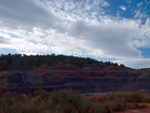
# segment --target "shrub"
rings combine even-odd
[[[110,93],[110,102],[109,106],[112,111],[122,111],[128,109],[133,109],[142,108],[146,107],[144,105],[140,105],[135,102],[139,102],[143,101],[144,98],[143,97],[142,93],[137,91],[135,92],[114,92]],[[102,97],[106,100],[104,101],[107,101],[107,97],[106,96]]]
[[[44,108],[44,104],[43,103],[39,103],[35,97],[33,98],[31,100],[31,98],[25,101],[26,100],[22,101],[23,100],[19,101],[17,100],[16,102],[14,99],[10,98],[9,99],[11,100],[5,99],[5,101],[0,101],[2,102],[4,102],[0,104],[0,113],[46,113]],[[12,102],[13,99],[13,103]]]
[[[136,101],[142,101],[143,97],[142,93],[138,91],[134,92],[131,92],[131,98]]]
[[[142,93],[138,92],[138,91],[134,92],[114,92],[110,93],[110,100],[113,100],[111,101],[116,100],[123,100],[125,102],[138,102],[143,100],[143,97]],[[105,97],[104,95],[105,101],[107,99],[106,95]]]
[[[50,111],[55,113],[59,108],[59,111],[62,111],[62,113],[108,113],[106,107],[102,107],[101,105],[92,103],[92,102],[88,100],[84,97],[82,96],[78,93],[76,93],[70,90],[66,90],[64,89],[62,90],[53,92],[50,97],[47,102],[47,107]]]
[[[7,92],[4,96],[0,96],[0,113],[111,113],[115,111],[122,111],[128,109],[138,108],[142,108],[145,107],[145,106],[141,104],[137,104],[136,102],[131,102],[138,99],[143,99],[143,98],[140,92],[130,92],[132,93],[124,92],[118,92],[110,93],[110,102],[107,102],[106,97],[105,95],[104,97],[104,101],[102,97],[96,102],[92,102],[83,96],[78,93],[74,92],[70,90],[63,89],[61,90],[52,92],[49,96],[48,94],[47,97],[45,101],[39,101],[39,99],[43,99],[43,95],[41,93],[40,95],[40,90],[36,93],[40,96],[30,97],[24,94],[19,94],[16,96],[9,96]],[[45,95],[44,98],[45,100]]]

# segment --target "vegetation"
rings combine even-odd
[[[45,92],[40,89],[34,93],[37,94],[33,97],[28,96],[23,94],[19,94],[16,96],[9,94],[11,93],[6,93],[0,96],[0,113],[111,113],[115,111],[122,111],[128,109],[142,108],[146,106],[137,104],[138,100],[143,101],[144,98],[140,92],[130,92],[132,93],[124,92],[121,93],[119,92],[110,93],[110,100],[108,103],[106,96],[104,96],[101,98],[96,98],[96,100],[94,103],[91,99],[87,99],[87,97],[83,96],[82,96],[78,93],[74,92],[70,90],[66,90],[64,89],[50,93]],[[44,93],[40,93],[41,90]]]
[[[136,101],[134,102],[138,101],[142,101],[143,97],[142,93],[141,93],[138,91],[134,92],[114,92],[110,93],[110,100],[123,100],[129,102],[133,102]],[[106,96],[105,97],[106,99]]]
[[[104,105],[107,106],[110,110],[111,111],[122,111],[130,109],[136,109],[143,108],[146,106],[143,104],[137,104],[139,103],[146,102],[150,102],[150,101],[146,101],[149,100],[150,100],[150,98],[148,97],[144,97],[142,93],[137,91],[138,92],[115,92],[109,93],[110,97],[109,98],[109,102],[107,96],[105,96],[101,97],[101,96],[96,98],[94,102],[97,102],[103,104],[104,107]]]
[[[104,107],[103,109],[97,104],[95,104],[85,98],[78,93],[73,92],[70,90],[62,90],[58,91],[55,91],[48,95],[42,94],[38,96],[31,97],[27,96],[23,96],[20,94],[16,96],[9,95],[4,96],[4,95],[0,97],[0,113],[106,113],[110,112],[106,109]]]
[[[72,56],[58,55],[53,54],[51,55],[32,55],[28,56],[26,55],[16,54],[10,55],[12,54],[4,55],[2,54],[0,57],[0,70],[18,71],[25,70],[30,70],[37,67],[41,65],[47,65],[52,66],[58,64],[71,64],[79,67],[88,66],[99,66],[103,68],[109,66],[118,66],[118,64],[117,63],[113,63],[109,61],[107,62],[98,61],[90,58],[84,58]],[[125,67],[122,63],[120,66],[121,67]]]

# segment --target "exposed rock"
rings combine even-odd
[[[56,90],[62,88],[71,88],[74,90],[80,91],[82,93],[98,93],[102,92],[119,91],[128,91],[139,90],[143,90],[147,92],[150,92],[150,75],[149,70],[143,69],[145,70],[136,70],[126,69],[119,67],[114,66],[103,68],[101,68],[97,66],[89,66],[82,68],[81,69],[71,65],[67,64],[58,64],[60,65],[52,66],[52,67],[44,65],[37,68],[29,72],[1,72],[0,75],[0,79],[1,87],[3,91],[8,91],[14,93],[19,93],[19,92],[27,94],[33,94],[34,90],[36,90],[40,88],[45,90],[47,91],[51,91]],[[2,85],[2,83],[4,84],[6,85]]]

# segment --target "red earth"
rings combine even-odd
[[[116,113],[150,113],[150,103],[145,103],[141,102],[143,103],[139,103],[137,104],[141,105],[139,104],[147,106],[145,108],[135,109],[128,110],[120,112],[113,112]],[[94,96],[87,96],[87,99],[93,102],[99,101],[102,102],[104,101],[103,98],[104,95],[96,95]],[[146,97],[150,97],[150,95],[145,95]]]
[[[144,105],[146,105],[146,107],[141,109],[133,109],[133,110],[127,110],[127,111],[123,111],[123,112],[115,112],[115,113],[150,113],[150,104],[146,103]],[[142,103],[143,104],[143,103]]]

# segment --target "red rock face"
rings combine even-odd
[[[59,64],[57,65],[52,67],[51,69],[54,70],[78,70],[78,68],[74,66],[67,64]]]
[[[120,67],[112,66],[108,66],[110,67],[106,67],[105,70],[106,71],[121,71],[121,68]]]
[[[103,71],[102,68],[101,68],[97,66],[91,66],[90,68],[90,66],[82,68],[78,68],[74,66],[67,64],[60,64],[52,67],[46,66],[41,66],[37,68],[34,70],[32,71],[35,73],[39,73],[46,74],[50,76],[70,76],[85,77],[96,77],[101,75],[99,73]]]
[[[67,64],[60,64],[52,67],[46,66],[44,65],[39,67],[32,71],[35,73],[38,73],[45,74],[49,76],[56,76],[54,77],[58,76],[56,77],[61,76],[75,76],[84,78],[89,77],[104,77],[104,74],[111,71],[112,72],[121,71],[121,68],[119,67],[113,66],[104,68],[104,69],[97,66],[89,66],[82,68],[78,68],[74,66]]]
[[[52,67],[44,65],[37,68],[32,71],[35,73],[37,73],[48,74],[52,72],[56,72],[65,71],[76,71],[80,69],[76,67],[68,64],[59,64],[57,65]]]
[[[40,73],[45,74],[49,73],[49,72],[51,69],[51,67],[44,65],[41,66],[33,70],[32,72],[36,73]]]
[[[44,65],[37,68],[29,72],[15,72],[7,73],[7,76],[5,76],[5,85],[6,83],[5,89],[6,89],[19,92],[20,91],[26,94],[26,91],[31,91],[32,93],[34,89],[35,90],[39,88],[48,90],[49,91],[62,88],[71,88],[78,91],[82,91],[84,93],[104,92],[115,91],[122,91],[138,89],[143,89],[150,92],[150,87],[148,87],[150,83],[150,79],[144,78],[141,77],[144,76],[149,76],[149,73],[144,71],[144,72],[140,70],[133,70],[125,68],[114,66],[103,68],[96,66],[85,66],[81,68],[68,64],[61,64],[53,66],[48,66]]]

